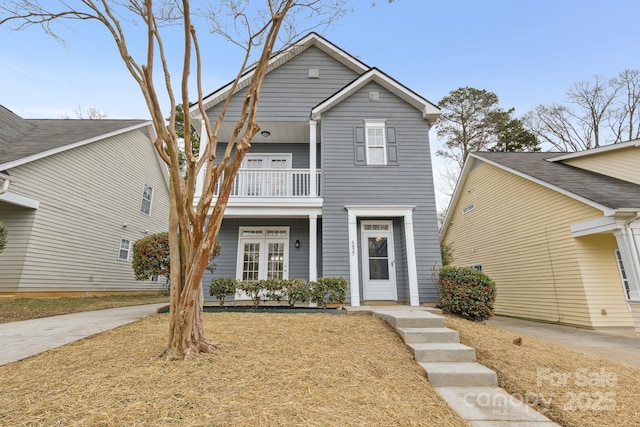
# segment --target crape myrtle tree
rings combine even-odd
[[[169,342],[161,356],[168,360],[187,359],[194,354],[212,352],[221,345],[205,338],[202,320],[203,297],[201,279],[209,263],[235,176],[260,127],[256,120],[260,92],[270,58],[298,36],[296,21],[304,21],[304,32],[331,22],[344,11],[343,0],[220,0],[216,2],[192,2],[185,0],[5,0],[0,3],[0,24],[17,30],[39,25],[46,34],[61,39],[59,28],[73,27],[80,32],[94,30],[87,24],[99,23],[105,31],[104,35],[111,38],[124,65],[141,90],[154,126],[153,144],[158,154],[169,167],[170,183],[169,235],[171,292],[170,299]],[[210,120],[207,116],[203,100],[201,43],[199,37],[204,29],[205,34],[214,33],[244,48],[244,54],[220,113]],[[191,132],[183,132],[183,142],[187,156],[186,179],[179,165],[181,139],[176,130],[176,105],[182,105],[182,111],[196,110],[202,121],[204,147],[200,156],[194,154]],[[232,96],[242,76],[252,69],[242,107],[230,138],[225,141],[218,141],[218,134]],[[177,28],[182,46],[178,63],[180,72],[175,82],[169,72],[176,64],[168,59],[177,53],[165,49],[165,42],[176,37]],[[197,198],[195,181],[199,174],[203,177],[201,198]],[[183,129],[191,129],[192,119],[189,114],[183,114]],[[216,156],[217,143],[225,145],[223,156]],[[142,51],[138,50],[140,40],[144,40]],[[218,196],[214,203],[213,194],[217,187]]]

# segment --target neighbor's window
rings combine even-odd
[[[621,253],[619,249],[614,249],[614,251],[618,265],[619,271],[621,278],[625,291],[627,299],[630,299],[630,286],[629,282],[623,262]]]
[[[141,206],[140,210],[142,214],[150,215],[152,201],[153,193],[153,188],[150,186],[145,184],[143,192]]]
[[[120,244],[118,258],[120,260],[129,260],[129,258],[131,251],[131,247],[132,243],[131,240],[127,239],[121,239]]]
[[[481,272],[482,272],[482,266],[481,264],[478,264],[469,266],[469,267],[477,270]]]
[[[365,125],[366,151],[366,163],[369,165],[386,165],[387,161],[386,154],[385,127],[385,122],[381,120],[366,120]]]

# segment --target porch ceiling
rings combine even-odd
[[[309,122],[277,122],[263,121],[259,123],[261,130],[252,140],[253,143],[309,143]],[[219,132],[219,141],[223,142],[228,141],[233,131],[235,124],[233,121],[223,123]],[[266,137],[260,134],[265,130],[271,134]]]

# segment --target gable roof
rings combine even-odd
[[[474,164],[479,161],[487,163],[553,190],[600,210],[606,214],[610,214],[619,209],[627,209],[640,210],[640,185],[575,167],[553,160],[559,153],[545,152],[472,152],[468,157],[458,182],[442,227],[441,234],[445,232],[452,214],[451,209],[456,205],[469,172],[474,168]]]
[[[301,53],[305,50],[312,46],[316,47],[354,71],[360,75],[371,68],[343,50],[322,37],[318,33],[312,32],[282,51],[276,54],[270,59],[266,72],[268,73]],[[204,97],[203,101],[205,111],[222,101],[226,98],[233,85],[232,81],[219,89]],[[239,82],[234,93],[239,91],[248,86],[255,71],[255,67],[244,73]],[[195,116],[199,116],[199,110],[196,102],[190,107],[190,113]]]
[[[60,152],[115,135],[151,125],[148,120],[83,120],[61,119],[23,119],[4,107],[0,107],[0,171],[8,169]]]
[[[440,115],[440,109],[435,105],[387,75],[375,67],[369,70],[347,85],[330,97],[320,103],[311,110],[311,118],[314,120],[320,119],[321,114],[338,104],[345,99],[370,82],[376,82],[417,109],[421,111],[423,116],[430,124],[434,124],[437,119]]]

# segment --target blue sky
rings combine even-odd
[[[370,7],[372,0],[354,0],[349,3],[353,11],[324,33],[325,37],[370,66],[377,67],[434,103],[458,87],[469,86],[496,92],[504,108],[515,107],[518,117],[538,105],[565,100],[565,92],[574,81],[591,79],[595,73],[610,78],[626,68],[640,68],[639,41],[636,22],[640,12],[640,3],[636,0],[507,0],[461,1],[398,0],[390,5],[384,0],[376,0],[378,6]],[[148,118],[149,114],[137,87],[119,59],[113,42],[101,28],[85,24],[63,29],[66,46],[48,38],[38,27],[15,33],[0,28],[0,104],[26,118],[59,118],[65,115],[73,116],[74,109],[94,107],[107,113],[109,118]],[[205,60],[203,86],[208,94],[234,77],[239,52],[227,43],[201,38]],[[440,143],[434,138],[434,151]]]

